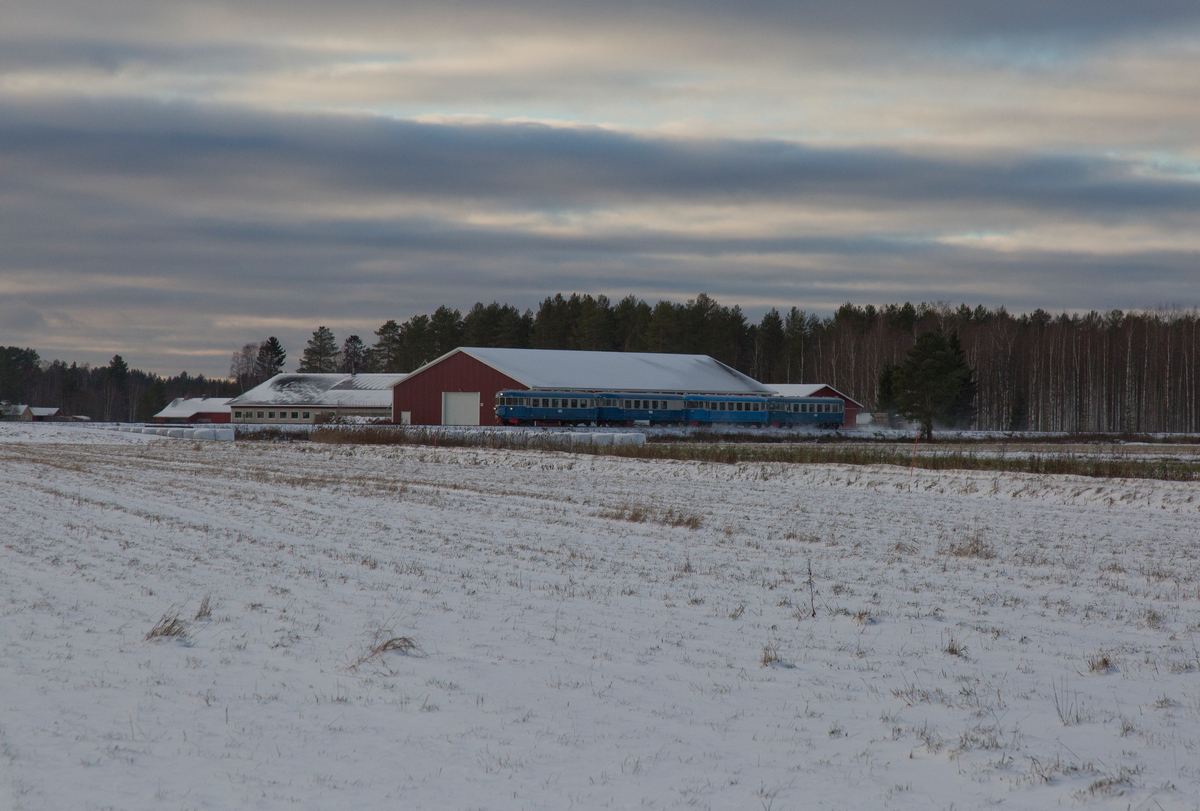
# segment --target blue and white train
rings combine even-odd
[[[714,424],[791,426],[808,425],[835,428],[842,426],[845,418],[844,403],[840,398],[660,393],[605,391],[504,390],[496,394],[495,415],[500,424],[557,426],[570,425],[618,426],[646,422],[652,425],[710,425]]]

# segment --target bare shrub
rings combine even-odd
[[[176,606],[168,609],[146,635],[145,640],[150,641],[165,638],[176,638],[186,641],[188,637],[187,624],[180,616],[182,610]]]
[[[198,621],[211,619],[212,613],[212,605],[211,594],[206,594],[202,599],[194,619]]]
[[[1109,656],[1103,652],[1099,652],[1087,657],[1086,662],[1090,673],[1103,675],[1115,671],[1116,669]]]
[[[783,659],[780,655],[777,643],[769,643],[763,647],[761,659],[761,667],[767,667],[777,663],[783,663]]]

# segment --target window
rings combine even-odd
[[[572,398],[571,403],[571,408],[578,408],[579,406],[579,402],[576,398]]]
[[[798,412],[799,408],[799,404],[792,404],[792,412]]]
[[[742,403],[737,401],[736,406],[736,410],[741,412],[742,408]]]
[[[303,412],[303,418],[305,419],[309,419],[310,417],[310,412]]]
[[[257,411],[257,418],[261,419],[262,418],[264,417],[264,412],[259,411],[258,413]]]
[[[298,412],[291,412],[291,419],[298,419]]]
[[[268,418],[273,419],[275,418],[275,412],[272,411],[268,413]]]
[[[547,398],[541,398],[541,408],[548,408],[550,404],[550,400]]]
[[[235,411],[234,414],[235,418],[241,418],[241,416],[242,416],[240,411]]]

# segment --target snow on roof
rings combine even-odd
[[[757,394],[770,393],[770,389],[736,370],[706,355],[699,355],[465,347],[454,351],[461,351],[532,389],[648,391],[703,393]],[[426,368],[450,356],[453,352],[427,364]]]
[[[176,398],[166,407],[155,415],[155,418],[176,419],[186,419],[200,413],[219,413],[226,414],[230,413],[229,398]]]
[[[34,417],[46,417],[58,415],[60,413],[60,409],[55,407],[29,407]]]
[[[780,395],[790,397],[809,397],[814,396],[816,392],[827,388],[834,392],[837,396],[862,408],[862,404],[828,384],[820,383],[816,384],[770,384],[770,388]]]
[[[24,415],[31,408],[27,405],[21,404],[11,404],[3,407],[2,416],[15,417]]]
[[[392,387],[408,376],[404,374],[357,374],[282,373],[229,401],[230,406],[294,406],[358,408],[390,408],[392,404]]]

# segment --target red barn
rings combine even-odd
[[[551,389],[561,391],[595,391],[709,393],[744,395],[771,395],[772,390],[709,356],[697,355],[493,348],[458,348],[414,371],[393,388],[393,421],[403,424],[426,425],[495,425],[495,394],[501,390]]]
[[[857,415],[865,408],[862,404],[845,394],[826,384],[771,384],[771,388],[781,395],[789,397],[836,397],[844,400],[845,427],[854,428],[857,424]]]

